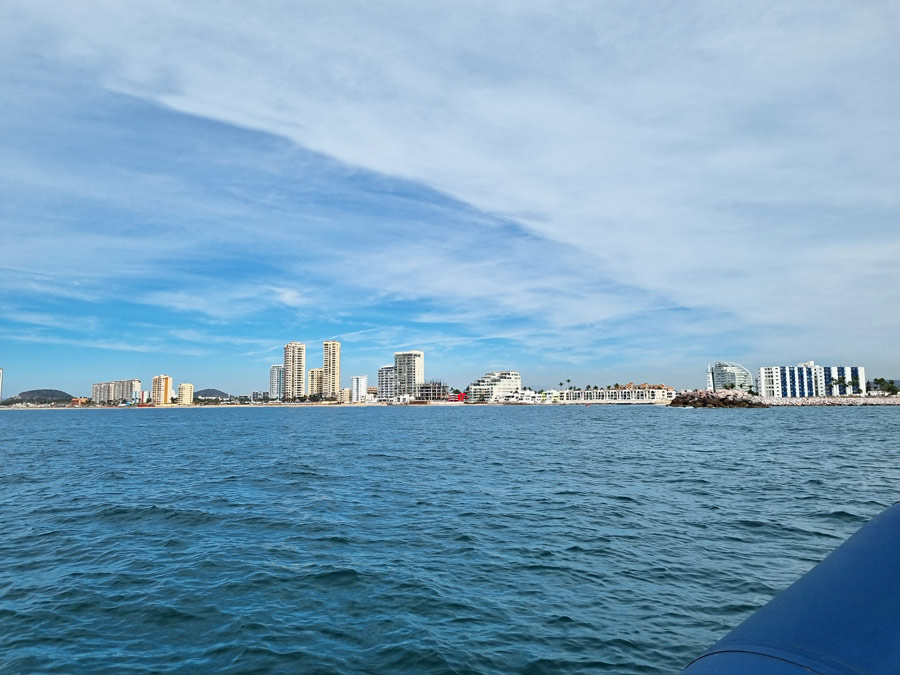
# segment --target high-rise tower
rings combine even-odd
[[[285,345],[284,352],[283,378],[284,382],[283,398],[287,401],[306,395],[305,378],[305,344],[293,341]]]
[[[173,377],[164,374],[153,376],[152,385],[151,401],[155,406],[166,405],[170,404],[171,400],[173,383]]]
[[[337,341],[325,341],[323,344],[323,374],[322,393],[325,399],[336,398],[340,395],[340,390],[341,344]]]
[[[270,367],[269,376],[269,396],[270,400],[280,400],[283,398],[284,386],[284,368],[283,364],[274,364]]]
[[[418,393],[418,386],[424,383],[425,379],[424,368],[424,351],[409,351],[407,352],[395,352],[394,357],[395,361],[394,366],[395,370],[396,396],[407,396],[414,399]]]

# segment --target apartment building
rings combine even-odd
[[[852,395],[866,395],[865,368],[860,366],[826,366],[816,365],[812,360],[793,366],[781,366],[759,367],[757,385],[761,396],[775,398],[801,398]]]
[[[323,395],[324,372],[324,368],[314,368],[309,370],[308,381],[308,394],[310,397],[319,395],[319,396]]]
[[[322,391],[323,396],[328,399],[337,398],[341,390],[340,386],[341,376],[341,344],[337,341],[324,341],[323,346]]]
[[[269,370],[269,399],[274,400],[280,400],[283,398],[284,386],[284,368],[283,364],[273,364]]]
[[[392,365],[384,365],[378,369],[377,384],[377,400],[382,402],[392,400],[396,394],[396,380],[395,367]]]
[[[395,352],[394,357],[395,381],[395,396],[413,398],[417,397],[419,385],[423,384],[425,380],[424,351],[407,351],[405,352]]]
[[[172,395],[173,385],[173,377],[164,374],[153,376],[151,391],[151,402],[157,406],[170,404]]]
[[[296,341],[292,341],[284,346],[283,381],[283,400],[292,400],[306,395],[306,345]]]
[[[351,403],[361,403],[366,402],[368,395],[368,379],[367,375],[363,375],[359,376],[353,376],[351,379]]]
[[[177,405],[192,405],[194,397],[194,386],[190,383],[181,383],[178,388],[177,399],[176,401]]]

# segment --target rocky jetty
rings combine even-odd
[[[722,390],[716,391],[696,390],[680,394],[673,399],[669,405],[675,407],[712,408],[764,408],[769,406],[762,399],[739,390]]]

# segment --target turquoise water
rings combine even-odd
[[[898,499],[900,412],[897,408],[718,410],[612,407],[364,408],[1,411],[0,431],[0,672],[306,672],[661,673],[675,671],[813,565],[871,517]]]

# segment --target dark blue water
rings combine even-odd
[[[675,671],[813,565],[900,494],[900,410],[893,408],[706,410],[588,406],[584,407],[502,407],[0,411],[0,672],[431,672],[538,673],[575,672],[658,673]]]

